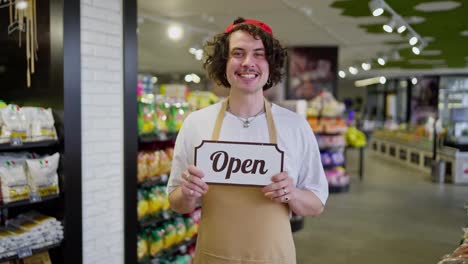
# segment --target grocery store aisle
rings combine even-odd
[[[398,264],[402,263],[421,264],[436,263],[441,256],[454,250],[462,237],[462,228],[467,221],[463,207],[465,201],[468,201],[468,186],[456,186],[449,184],[434,184],[429,181],[429,176],[410,168],[400,166],[395,163],[370,155],[366,155],[364,180],[360,183],[357,177],[353,175],[350,193],[332,194],[329,199],[324,214],[317,218],[306,218],[305,228],[294,235],[297,249],[298,264],[356,264]],[[348,156],[348,166],[353,167],[357,162],[357,156],[350,152]]]

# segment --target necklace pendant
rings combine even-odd
[[[243,127],[245,128],[249,128],[250,124],[250,123],[248,120],[243,122]]]

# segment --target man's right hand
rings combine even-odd
[[[193,200],[202,196],[207,193],[208,189],[208,185],[203,181],[204,173],[198,168],[191,164],[182,174],[182,183],[181,187],[182,195],[188,200]]]

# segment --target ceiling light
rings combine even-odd
[[[179,25],[170,25],[168,28],[167,32],[170,39],[175,40],[180,40],[182,38],[183,34],[183,30],[181,26]]]
[[[417,55],[419,55],[421,51],[420,50],[418,47],[412,47],[412,52]]]
[[[406,31],[406,29],[407,29],[405,25],[402,25],[397,28],[397,32],[400,34]]]
[[[368,63],[365,62],[361,64],[362,69],[365,71],[367,71],[371,69],[371,65],[372,64]]]
[[[414,85],[416,85],[418,82],[417,78],[415,77],[414,76],[411,80],[411,83]]]
[[[28,6],[28,4],[26,0],[17,0],[15,5],[18,10],[23,10],[27,8]]]
[[[348,69],[351,74],[355,75],[359,72],[357,68],[353,66],[349,67]]]
[[[195,55],[195,54],[197,50],[198,49],[192,47],[189,49],[189,53]]]
[[[383,66],[387,63],[386,62],[385,58],[381,57],[377,59],[377,61],[379,65]]]
[[[413,46],[417,44],[418,42],[418,38],[414,36],[410,38],[409,43],[409,44]]]
[[[371,11],[373,16],[379,16],[383,14],[384,12],[384,10],[382,6],[382,2],[378,0],[371,0],[373,1],[369,2],[369,7]]]
[[[191,74],[187,74],[186,76],[185,74],[184,80],[187,82],[192,82],[193,80],[193,76]]]
[[[385,84],[386,82],[386,78],[382,76],[382,77],[379,78],[379,82],[382,84]]]
[[[393,27],[389,26],[391,25],[386,24],[384,25],[383,26],[384,31],[386,31],[388,33],[392,33],[393,31]]]
[[[200,83],[201,79],[200,78],[197,74],[192,73],[191,75],[192,77],[192,81],[195,83]]]
[[[346,76],[346,75],[345,71],[341,70],[340,70],[338,74],[340,78],[345,78]]]
[[[198,49],[195,53],[195,56],[196,60],[202,60],[203,56],[203,51],[202,49]]]

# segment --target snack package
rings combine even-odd
[[[52,263],[48,252],[40,252],[42,253],[38,253],[30,257],[24,258],[23,260],[23,264],[50,264]]]
[[[137,241],[137,257],[139,261],[143,260],[144,258],[148,257],[149,252],[148,248],[148,244],[146,232],[140,232],[142,233],[138,234]]]
[[[149,208],[149,204],[145,196],[144,190],[139,189],[138,191],[137,198],[137,216],[139,220],[140,220],[145,217],[148,213]]]
[[[164,248],[167,249],[171,247],[175,244],[176,240],[176,236],[175,227],[173,223],[171,222],[166,222],[164,225],[165,232],[164,241]]]
[[[156,186],[152,188],[148,194],[148,200],[147,198],[148,204],[148,214],[152,214],[154,215],[158,214],[161,210],[164,202],[161,198],[160,191],[158,187]]]
[[[181,217],[177,217],[176,219],[175,217],[174,223],[176,231],[176,236],[175,243],[178,244],[182,242],[185,238],[187,231],[186,224],[185,226],[184,219]]]
[[[41,158],[37,159],[26,159],[28,180],[32,193],[36,193],[41,197],[59,194],[59,181],[57,172],[59,164],[60,156],[59,152],[55,154]]]
[[[24,141],[28,140],[27,139],[28,123],[25,114],[19,106],[15,105],[8,105],[7,107],[0,109],[0,111],[2,122],[1,128],[0,143],[9,142],[11,138],[19,138]]]
[[[171,168],[172,164],[171,160],[164,150],[162,150],[158,152],[159,158],[159,165],[160,173],[163,174],[168,174]]]
[[[137,179],[139,183],[143,182],[149,175],[148,170],[147,157],[147,153],[145,152],[140,152],[138,153],[137,164]]]
[[[160,165],[160,156],[159,151],[155,151],[151,152],[147,152],[146,154],[147,172],[147,176],[149,177],[153,177],[158,176],[161,174]]]
[[[154,122],[155,122],[157,130],[161,133],[165,134],[168,133],[168,123],[167,125],[169,103],[168,102],[164,100],[162,96],[157,96],[156,99],[155,111],[156,113]]]
[[[58,139],[54,125],[55,122],[53,117],[52,110],[49,108],[47,109],[39,107],[23,107],[22,109],[25,114],[30,127],[29,126],[28,133],[28,137],[31,141],[52,140]]]
[[[149,237],[148,244],[149,242],[149,254],[153,257],[154,257],[160,252],[164,249],[164,236],[165,232],[164,228],[159,228],[151,230]]]
[[[153,135],[158,133],[157,129],[154,122],[156,113],[155,112],[154,98],[153,94],[142,94],[138,103],[138,116],[137,120],[138,124],[138,132],[140,136],[147,135]]]
[[[25,171],[25,162],[22,160],[7,160],[0,163],[0,200],[4,204],[20,200],[28,199],[30,194],[30,187],[28,184],[28,180]]]

